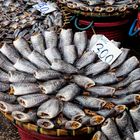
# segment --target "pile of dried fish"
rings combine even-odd
[[[138,59],[134,56],[129,57],[129,49],[121,47],[122,53],[111,66],[110,65],[100,60],[96,54],[90,49],[96,41],[95,35],[93,35],[88,45],[88,39],[85,31],[81,32],[77,32],[73,35],[72,29],[62,29],[59,36],[53,31],[44,31],[44,34],[38,33],[31,36],[32,47],[24,38],[18,37],[13,43],[13,47],[5,42],[0,49],[0,94],[0,110],[4,112],[11,113],[16,120],[23,122],[30,122],[46,129],[55,129],[59,128],[73,130],[87,126],[95,127],[98,131],[95,135],[93,139],[101,138],[105,140],[104,136],[112,140],[119,140],[127,137],[133,139],[135,139],[133,135],[134,131],[140,130],[140,94],[138,93],[140,90],[140,68]]]
[[[105,13],[110,13],[115,12],[117,11],[121,13],[122,12],[124,12],[131,9],[137,9],[138,7],[138,0],[59,0],[59,2],[65,4],[71,9],[79,9],[83,11],[87,11],[100,13],[104,12],[103,13],[107,12]]]
[[[49,28],[54,27],[56,31],[60,26],[61,28],[63,23],[62,14],[56,4],[48,1],[48,3],[51,3],[57,10],[49,14],[43,15],[33,7],[36,3],[37,4],[35,0],[34,1],[30,1],[16,0],[17,1],[11,0],[3,0],[5,1],[0,1],[0,40],[8,41],[10,43],[17,37],[23,37],[28,40],[32,34],[40,31],[41,32]]]

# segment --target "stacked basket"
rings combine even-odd
[[[102,34],[103,34],[109,38],[109,39],[113,39],[118,41],[122,41],[126,39],[127,38],[128,30],[133,20],[134,19],[135,19],[138,7],[138,1],[136,0],[132,2],[126,1],[120,0],[122,1],[103,1],[105,0],[97,1],[83,0],[82,2],[80,1],[75,1],[67,0],[65,1],[61,0],[57,0],[65,6],[66,10],[72,13],[76,16],[75,20],[73,22],[75,29],[82,31],[85,30],[87,31],[89,37],[91,37],[93,33]],[[93,28],[94,30],[96,32],[93,32]]]

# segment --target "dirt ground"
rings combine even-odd
[[[3,116],[0,112],[0,140],[20,140],[20,138],[18,134],[17,130],[11,122],[9,121],[4,117]]]

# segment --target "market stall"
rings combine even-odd
[[[80,1],[76,0],[67,0],[63,1],[1,1],[1,21],[0,25],[1,29],[0,64],[0,110],[4,117],[8,119],[18,130],[21,140],[86,140],[137,140],[135,134],[140,130],[140,126],[139,122],[140,118],[140,70],[139,59],[132,53],[131,49],[124,45],[124,40],[128,39],[128,35],[129,29],[133,21],[137,16],[139,3],[136,0],[132,1],[110,1],[106,0],[96,1],[84,0]]]

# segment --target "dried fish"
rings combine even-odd
[[[38,119],[37,121],[37,125],[41,127],[42,128],[49,129],[53,129],[55,126],[53,122],[51,120],[47,119]]]
[[[130,114],[132,118],[134,124],[137,130],[140,130],[140,121],[139,123],[140,115],[140,105],[139,105],[137,106],[136,106],[131,109],[130,110]]]
[[[43,69],[39,69],[34,73],[34,77],[39,80],[50,80],[58,78],[61,78],[62,76],[62,74],[54,70],[49,69],[45,70]]]
[[[0,54],[0,68],[7,72],[10,71],[15,71],[17,69],[14,68],[12,63],[1,53]]]
[[[102,96],[100,97],[109,96],[113,96],[114,92],[115,92],[115,88],[114,88],[107,86],[97,86],[89,88],[86,90],[90,92],[90,95],[97,96]]]
[[[97,54],[91,51],[87,51],[85,52],[84,52],[82,56],[76,61],[76,66],[79,70],[80,69],[88,65],[89,64],[94,62],[97,56]]]
[[[51,68],[57,71],[70,74],[75,73],[79,72],[78,71],[78,69],[73,66],[74,65],[69,64],[62,60],[57,60],[56,58],[52,63]]]
[[[110,110],[106,109],[101,109],[103,110],[96,111],[96,113],[105,117],[105,118],[109,117],[113,117],[118,115],[125,111],[126,110],[126,106],[124,105],[118,105],[116,106]]]
[[[65,125],[65,129],[74,130],[79,129],[82,125],[82,124],[76,121],[67,121]]]
[[[3,91],[1,92],[9,90],[10,86],[10,84],[8,83],[0,82],[0,91]]]
[[[52,31],[45,31],[44,34],[45,42],[46,44],[46,48],[50,48],[57,47],[57,43],[58,37],[56,32]]]
[[[97,131],[93,136],[91,140],[107,140],[107,139],[103,132],[99,131]]]
[[[17,100],[19,104],[26,108],[37,107],[38,106],[43,102],[48,99],[48,96],[44,94],[29,94],[31,95],[26,95],[18,97]]]
[[[0,49],[0,50],[11,62],[16,63],[17,59],[21,58],[20,57],[19,53],[18,52],[14,47],[9,45],[5,42]]]
[[[37,67],[27,60],[23,58],[19,59],[18,59],[14,65],[14,66],[17,70],[22,71],[27,73],[32,74],[37,70]]]
[[[6,93],[0,92],[0,101],[2,101],[10,103],[14,103],[16,100],[16,96],[12,95],[14,96],[11,96]]]
[[[40,92],[40,91],[39,87],[37,83],[12,83],[10,86],[10,94],[17,95],[22,95],[29,94],[33,93]]]
[[[62,52],[63,54],[63,47],[70,45],[72,45],[73,35],[72,29],[62,29],[60,33],[60,34],[59,38],[60,36],[59,44],[59,48]]]
[[[74,97],[78,95],[80,91],[80,89],[76,84],[72,83],[73,84],[70,84],[59,90],[57,94],[56,93],[56,97],[63,101],[69,101],[73,99],[74,99]]]
[[[134,134],[133,136],[134,132],[134,129],[132,125],[132,123],[130,117],[126,111],[124,111],[124,112],[115,118],[116,124],[118,128],[119,129],[121,134],[122,134],[123,138],[124,139],[128,137],[134,139]]]
[[[17,38],[13,43],[16,49],[21,53],[24,58],[28,58],[28,56],[31,52],[31,50],[28,43],[27,42],[24,38]]]
[[[118,132],[117,128],[114,121],[110,118],[108,118],[104,123],[101,128],[102,132],[107,136],[108,140],[121,140],[121,139]]]
[[[95,82],[91,79],[85,76],[81,75],[73,75],[72,77],[72,81],[79,85],[80,86],[87,89],[92,87],[95,86]]]
[[[116,71],[116,76],[119,77],[123,76],[123,77],[127,75],[135,69],[139,64],[139,63],[138,59],[134,56],[131,57],[124,62]]]
[[[101,109],[105,106],[106,102],[106,101],[101,99],[87,96],[77,96],[75,99],[78,103],[85,107],[90,108],[96,109],[100,110]]]
[[[27,123],[28,122],[34,122],[36,120],[37,116],[37,115],[35,110],[32,110],[30,111],[26,113],[25,113],[21,111],[13,111],[12,114],[13,118],[18,121]]]
[[[124,62],[127,58],[130,51],[130,49],[125,48],[121,48],[122,53],[121,54],[115,61],[111,66],[110,68],[113,69],[120,66],[120,65],[124,63]]]
[[[123,105],[121,104],[128,105],[135,104],[136,105],[140,103],[140,95],[138,94],[130,94],[132,95],[128,95],[124,97],[118,98],[113,98],[109,99],[110,101],[118,105]]]
[[[91,126],[94,126],[102,124],[105,120],[106,119],[102,116],[100,115],[96,115],[90,118],[90,122]]]
[[[105,71],[109,68],[109,64],[106,63],[102,61],[99,62],[90,64],[84,69],[85,73],[85,75],[88,75],[92,74],[94,76],[101,73]]]
[[[47,59],[51,62],[52,62],[56,59],[61,59],[61,57],[60,53],[56,47],[49,47],[51,48],[47,48],[45,51],[45,55]]]
[[[74,119],[78,118],[82,116],[82,117],[86,115],[85,114],[81,108],[75,104],[74,104],[70,102],[64,102],[63,110],[62,113],[68,118],[73,120]]]
[[[57,90],[59,89],[66,84],[66,81],[62,79],[58,79],[56,80],[51,80],[40,84],[39,86],[42,92],[46,94],[54,94],[56,91]]]
[[[74,121],[78,121],[79,122],[83,125],[89,125],[90,123],[90,121],[91,117],[86,115],[87,116],[81,116],[77,117],[77,116],[74,118],[73,119]]]
[[[17,104],[13,104],[2,101],[0,101],[0,110],[7,113],[12,113],[14,111],[24,111],[24,107],[20,106],[22,105]]]
[[[67,45],[69,46],[64,46],[63,49],[63,57],[65,62],[72,64],[74,63],[77,57],[76,50],[75,46],[73,45]]]
[[[76,47],[78,55],[78,57],[81,57],[84,52],[85,48],[86,50],[87,40],[87,36],[86,31],[82,31],[84,32],[76,32],[74,35],[74,43]]]
[[[23,83],[21,82],[28,83],[32,83],[36,82],[36,81],[35,77],[31,74],[23,72],[17,71],[9,71],[9,81],[13,83],[17,83],[18,82]]]
[[[37,33],[31,36],[31,40],[33,47],[33,49],[40,53],[40,54],[44,55],[45,47],[45,42],[42,34],[41,33]]]
[[[48,63],[46,58],[44,58],[46,57],[40,54],[40,53],[35,50],[34,49],[30,55],[28,55],[28,58],[30,61],[31,62],[37,66],[38,68],[43,69],[49,69],[50,68],[50,64]]]
[[[43,103],[38,109],[37,114],[40,118],[44,118],[51,119],[57,116],[62,110],[63,105],[62,102],[58,101],[60,100],[54,99],[53,98]]]
[[[120,81],[117,83],[113,85],[110,85],[116,88],[120,88],[124,87],[137,80],[140,80],[140,68],[136,68],[138,69],[134,69],[131,73],[129,73],[127,77],[121,81]]]
[[[139,80],[132,82],[128,87],[118,90],[113,94],[116,96],[124,96],[132,94],[140,91],[140,80]]]
[[[92,77],[92,78],[97,85],[107,85],[112,84],[118,82],[118,78],[116,77],[115,73],[109,72],[107,73],[102,74],[95,76]]]
[[[0,69],[0,81],[2,82],[9,83],[9,77],[8,73],[7,73]]]

